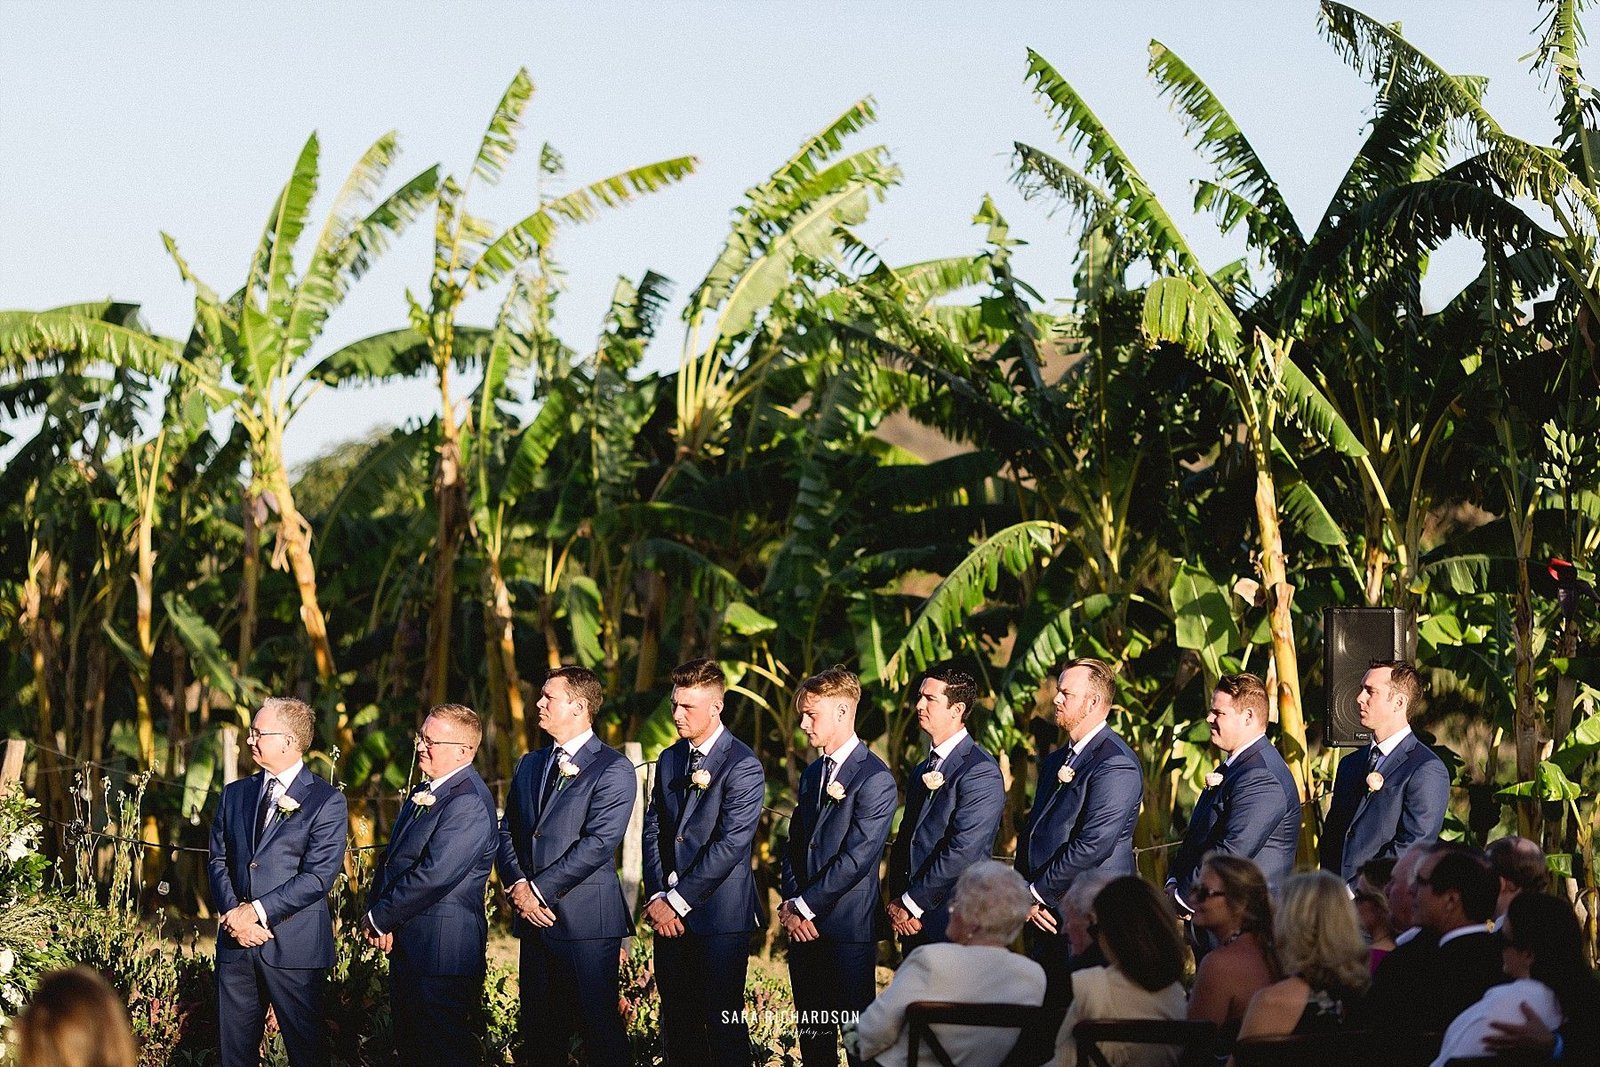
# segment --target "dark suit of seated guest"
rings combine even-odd
[[[1251,1000],[1240,1027],[1239,1040],[1321,1033],[1343,1028],[1352,1008],[1358,1004],[1369,983],[1368,950],[1360,929],[1355,908],[1341,879],[1327,871],[1296,874],[1285,884],[1277,903],[1274,931],[1280,968],[1287,977],[1259,991]]]
[[[1036,1006],[1042,1003],[1046,985],[1044,972],[1037,963],[1008,949],[1020,931],[1033,902],[1024,881],[1012,868],[992,860],[983,860],[967,868],[959,877],[949,907],[947,941],[919,946],[906,957],[891,983],[859,1016],[856,1054],[883,1067],[901,1067],[907,1060],[906,1006],[922,1000],[975,1003],[997,1003]],[[957,1067],[994,1067],[1003,1061],[1018,1037],[1015,1030],[938,1024],[933,1031]]]
[[[1442,1032],[1456,1016],[1480,998],[1492,986],[1505,981],[1500,938],[1490,928],[1500,883],[1483,854],[1460,845],[1441,845],[1423,859],[1416,875],[1415,917],[1426,932],[1438,940],[1430,949],[1424,942],[1417,953],[1393,952],[1379,965],[1362,1019],[1375,1027]]]

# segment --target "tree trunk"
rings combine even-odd
[[[525,745],[531,750],[536,742],[529,734],[515,659],[514,626],[509,590],[505,582],[498,557],[489,555],[484,573],[485,595],[484,613],[491,692],[498,686],[500,692],[494,694],[495,714],[503,714],[502,732],[505,742],[500,768],[502,777],[509,778],[517,745]]]
[[[49,549],[38,549],[36,545],[23,593],[22,628],[29,638],[31,667],[35,691],[37,762],[36,793],[43,813],[49,818],[68,824],[72,819],[65,805],[66,783],[62,783],[62,769],[55,753],[56,745],[52,691],[59,672],[54,609],[58,594],[54,561]],[[57,856],[62,854],[64,842],[58,828],[51,826],[44,835],[47,854]]]
[[[143,514],[139,521],[137,537],[137,569],[134,579],[136,607],[136,638],[141,659],[140,668],[135,672],[136,726],[142,769],[155,772],[155,734],[150,684],[154,653],[154,645],[152,628],[153,570],[155,555],[152,544],[151,525],[148,514]]]
[[[326,625],[326,618],[318,603],[317,584],[311,548],[311,527],[295,506],[287,476],[280,462],[274,469],[272,491],[276,500],[279,519],[277,542],[274,549],[273,564],[275,568],[289,570],[295,580],[301,601],[300,616],[312,648],[319,680],[326,683],[337,673]]]
[[[1294,588],[1288,582],[1275,489],[1264,453],[1259,450],[1255,502],[1260,530],[1261,566],[1269,601],[1273,659],[1278,678],[1277,697],[1281,748],[1304,802],[1308,795],[1305,761],[1307,745],[1300,688],[1297,652],[1294,640],[1291,611]]]
[[[1513,608],[1515,639],[1515,734],[1517,757],[1517,779],[1521,782],[1531,781],[1536,777],[1540,744],[1534,686],[1533,621],[1532,594],[1527,565],[1532,536],[1532,523],[1525,520],[1517,531],[1516,552],[1517,586]],[[1541,840],[1541,810],[1539,797],[1520,798],[1518,805],[1519,834],[1536,841]]]
[[[455,566],[464,526],[465,492],[460,473],[461,459],[459,435],[450,399],[448,351],[445,361],[437,366],[441,391],[440,442],[433,486],[437,516],[432,607],[428,625],[427,650],[422,692],[423,703],[428,706],[444,702],[446,696],[454,605]]]
[[[1572,727],[1577,684],[1576,679],[1565,673],[1560,673],[1556,678],[1552,711],[1552,723],[1551,738],[1554,747],[1559,747],[1566,738]],[[1569,660],[1577,655],[1579,633],[1576,616],[1567,616],[1563,622],[1558,655]]]
[[[243,531],[242,576],[240,592],[239,641],[236,672],[240,677],[248,675],[253,648],[257,609],[257,594],[260,571],[260,535],[263,504],[260,495],[247,487],[243,500]]]

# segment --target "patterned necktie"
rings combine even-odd
[[[1375,771],[1382,758],[1382,752],[1375,743],[1370,749],[1368,767],[1368,773]]]
[[[565,749],[559,746],[554,746],[551,751],[545,770],[545,778],[541,793],[541,810],[547,805],[554,792],[560,777],[559,770],[559,762],[566,757]]]
[[[270,822],[281,783],[276,777],[269,777],[266,781],[257,815],[256,830],[256,835],[258,842]]]
[[[928,773],[933,773],[939,771],[943,761],[943,758],[936,750],[931,752],[927,762]]]
[[[826,805],[828,797],[827,791],[835,772],[835,763],[831,756],[825,756],[823,772],[820,780],[819,799],[819,809]]]
[[[693,777],[701,767],[705,754],[697,749],[691,748],[690,758],[688,766],[688,775],[686,781],[686,788],[692,793],[694,788]]]

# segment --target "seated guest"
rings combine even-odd
[[[900,1067],[906,1062],[908,1038],[905,1013],[907,1005],[919,1001],[989,1002],[1036,1006],[1043,1002],[1046,980],[1041,966],[1025,956],[1011,951],[1009,946],[1018,936],[1033,903],[1026,882],[1012,867],[985,859],[965,869],[957,881],[949,909],[948,941],[921,945],[905,957],[892,982],[859,1016],[856,1034],[858,1056],[884,1067]],[[1004,1059],[1019,1035],[1016,1030],[941,1025],[934,1028],[939,1040],[958,1067],[994,1067]]]
[[[1396,862],[1395,858],[1382,858],[1369,861],[1360,868],[1354,895],[1360,925],[1369,945],[1369,969],[1375,972],[1378,965],[1396,946],[1387,888],[1392,878]]]
[[[1239,1039],[1325,1032],[1341,1028],[1352,1005],[1358,1002],[1369,984],[1368,953],[1346,885],[1331,872],[1320,871],[1295,875],[1286,883],[1277,906],[1274,924],[1276,947],[1281,970],[1287,977],[1261,990],[1251,1001],[1241,1025]]]
[[[1504,981],[1499,938],[1490,928],[1500,883],[1482,852],[1455,843],[1439,845],[1422,860],[1416,876],[1415,918],[1435,943],[1415,941],[1419,951],[1398,950],[1385,959],[1377,971],[1361,1019],[1367,1025],[1421,1032],[1441,1032],[1492,986]]]
[[[1557,1031],[1567,1024],[1578,1024],[1594,1030],[1593,1018],[1600,1009],[1600,992],[1585,956],[1582,933],[1573,907],[1564,900],[1537,893],[1521,893],[1511,901],[1502,929],[1504,970],[1511,981],[1491,988],[1451,1023],[1433,1067],[1441,1067],[1455,1057],[1476,1057],[1491,1054],[1490,1029],[1495,1023],[1520,1023],[1533,1016],[1548,1030]],[[1584,1053],[1586,1063],[1594,1051],[1592,1047]]]
[[[1081,970],[1071,974],[1072,1001],[1056,1040],[1055,1067],[1075,1067],[1078,1061],[1073,1029],[1079,1022],[1098,1019],[1182,1019],[1186,1006],[1184,990],[1179,981],[1183,968],[1184,950],[1171,901],[1160,891],[1135,876],[1123,876],[1109,883],[1094,899],[1094,922],[1089,929],[1109,962],[1107,966]],[[1183,1050],[1176,1046],[1110,1043],[1100,1047],[1113,1067],[1173,1067]]]
[[[1089,927],[1094,922],[1093,901],[1100,891],[1118,876],[1104,871],[1095,870],[1086,872],[1077,878],[1062,897],[1063,926],[1071,951],[1068,967],[1069,972],[1104,966],[1108,963],[1095,938],[1089,934]]]
[[[1495,840],[1486,846],[1485,852],[1500,883],[1500,890],[1495,909],[1496,929],[1506,913],[1512,899],[1524,892],[1544,892],[1548,883],[1548,872],[1545,855],[1539,845],[1529,839],[1514,835]]]
[[[45,974],[36,988],[32,1001],[16,1022],[17,1061],[20,1067],[136,1067],[138,1056],[127,1013],[120,999],[99,973],[83,966]]]
[[[1193,910],[1192,923],[1209,934],[1215,946],[1200,962],[1189,1000],[1187,1018],[1214,1023],[1227,1037],[1236,1031],[1254,994],[1278,978],[1273,937],[1271,902],[1265,877],[1255,862],[1235,855],[1213,853],[1202,862],[1196,882],[1184,894]]]

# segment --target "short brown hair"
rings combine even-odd
[[[262,701],[261,710],[275,712],[284,730],[302,754],[309,749],[315,737],[315,715],[310,706],[303,701],[290,697],[268,697]]]
[[[1075,668],[1083,668],[1089,673],[1091,693],[1099,698],[1100,703],[1109,710],[1115,703],[1115,673],[1109,665],[1097,658],[1087,657],[1072,660],[1063,665],[1057,672],[1058,679],[1068,671]]]
[[[859,703],[862,691],[858,676],[840,664],[819,672],[804,680],[796,691],[794,707],[798,711],[804,698],[809,695],[821,698],[842,697],[853,703]]]
[[[1422,684],[1417,668],[1406,660],[1372,660],[1368,669],[1386,668],[1390,670],[1390,687],[1405,699],[1407,716],[1409,720],[1420,701],[1422,693]]]
[[[697,658],[686,662],[673,669],[671,676],[672,686],[679,688],[714,688],[720,692],[726,690],[726,677],[719,663],[712,658]]]
[[[928,670],[924,675],[924,679],[942,682],[946,687],[945,696],[949,704],[959,704],[963,705],[962,718],[964,723],[973,711],[978,695],[978,687],[975,679],[968,673],[948,665],[941,665]]]
[[[1544,853],[1537,843],[1529,839],[1514,835],[1497,839],[1489,843],[1485,850],[1491,865],[1497,876],[1512,883],[1520,891],[1543,892],[1548,884],[1548,869]]]
[[[457,724],[471,731],[475,739],[474,744],[482,741],[482,723],[477,713],[464,705],[452,703],[446,703],[433,706],[425,717],[437,717],[445,721]]]
[[[1250,711],[1255,713],[1257,721],[1264,725],[1270,720],[1270,704],[1265,684],[1259,677],[1249,673],[1223,674],[1217,682],[1216,690],[1230,697],[1240,711]]]
[[[603,686],[597,674],[587,668],[569,665],[557,668],[548,672],[545,680],[560,679],[564,680],[572,697],[584,701],[592,723],[603,701]]]

